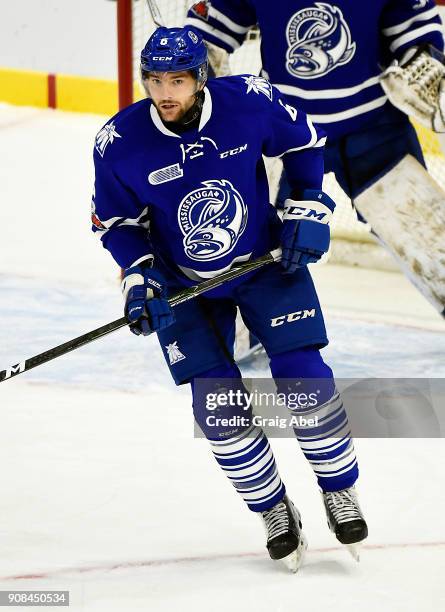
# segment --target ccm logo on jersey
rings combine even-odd
[[[281,326],[285,323],[290,323],[310,317],[312,318],[315,317],[315,308],[310,310],[298,311],[277,317],[271,319],[271,327]]]
[[[246,144],[245,144],[241,146],[224,152],[220,154],[220,159],[223,159],[227,157],[236,155],[241,153],[247,150],[248,146],[247,142]]]

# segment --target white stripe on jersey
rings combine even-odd
[[[109,230],[116,222],[124,219],[121,217],[113,217],[109,219],[104,221],[101,220],[102,225],[106,228],[105,230],[98,228],[98,231],[102,233],[102,234]]]
[[[185,267],[185,266],[178,265],[178,267],[183,273],[186,276],[191,280],[196,281],[200,281],[209,279],[219,275],[229,270],[236,263],[248,261],[252,255],[252,252],[235,257],[228,265],[223,268],[209,271],[200,271]]]
[[[109,219],[105,220],[100,220],[105,229],[98,229],[98,233],[101,237],[113,227],[116,226],[134,226],[141,227],[145,229],[149,228],[150,224],[148,220],[143,223],[140,222],[143,217],[147,215],[148,211],[148,207],[145,207],[139,216],[135,218],[113,217]]]
[[[154,255],[152,254],[146,254],[148,255],[144,255],[133,262],[129,267],[134,267],[145,261],[151,260],[150,261],[152,262],[154,259]]]
[[[393,36],[402,32],[409,28],[412,24],[416,22],[430,19],[439,16],[439,13],[437,7],[432,8],[419,14],[397,25],[386,28],[385,27],[382,31],[385,36]]]
[[[323,146],[318,143],[321,141],[317,141],[318,137],[317,133],[313,125],[311,118],[307,115],[307,123],[311,136],[310,141],[306,144],[299,147],[292,148],[285,151],[279,155],[274,157],[279,157],[279,158],[283,157],[287,153],[294,152],[302,150],[316,146]]]
[[[293,86],[273,83],[282,93],[306,99],[322,99],[343,98],[352,96],[367,88],[379,84],[379,75],[372,77],[357,85],[351,87],[338,89],[316,90],[306,90]]]
[[[348,119],[368,112],[384,105],[387,100],[387,96],[382,96],[372,101],[352,108],[348,110],[336,113],[317,115],[310,114],[311,119],[316,123],[324,124],[327,123],[334,123]]]
[[[406,43],[416,39],[430,32],[437,31],[442,33],[442,25],[437,23],[433,23],[416,29],[409,32],[401,36],[393,41],[390,46],[390,50],[393,52]]]
[[[228,17],[221,12],[211,6],[209,8],[209,16],[215,19],[229,29],[238,34],[244,34],[251,28],[243,26],[238,24],[233,21]]]
[[[325,146],[327,139],[327,137],[322,137],[314,146],[314,148],[320,148]]]
[[[235,50],[241,46],[236,39],[228,35],[205,23],[198,19],[188,17],[186,21],[185,25],[190,25],[202,30],[206,32],[219,39],[229,46],[234,50]]]

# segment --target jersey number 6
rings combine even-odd
[[[295,121],[297,117],[297,111],[293,106],[286,104],[283,103],[281,99],[278,100],[278,101],[281,106],[288,112],[291,117],[293,121]]]

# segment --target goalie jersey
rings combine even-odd
[[[294,187],[320,189],[323,176],[323,147],[325,138],[305,115],[283,101],[282,94],[263,78],[249,75],[212,79],[204,90],[205,95],[199,127],[177,135],[162,122],[154,105],[147,99],[136,103],[119,112],[98,133],[94,149],[95,172],[95,190],[92,213],[93,229],[121,267],[125,269],[152,252],[186,284],[218,274],[236,262],[260,256],[277,246],[280,223],[275,210],[269,203],[268,185],[262,154],[273,157],[282,156]]]
[[[431,44],[442,52],[443,48],[442,24],[434,0],[337,0],[333,2],[319,2],[308,0],[281,0],[272,4],[269,0],[212,0],[197,2],[189,11],[186,23],[199,31],[205,39],[231,53],[243,43],[251,27],[258,23],[261,33],[262,75],[270,79],[288,98],[290,103],[310,114],[313,121],[322,126],[331,140],[354,131],[381,114],[389,103],[379,83],[379,74],[394,59],[400,59],[408,48],[422,44]]]

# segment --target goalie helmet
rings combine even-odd
[[[141,53],[141,72],[143,79],[149,72],[165,72],[192,71],[199,84],[207,81],[208,65],[207,49],[200,35],[187,26],[182,28],[171,28],[161,27],[156,30],[150,38]]]

